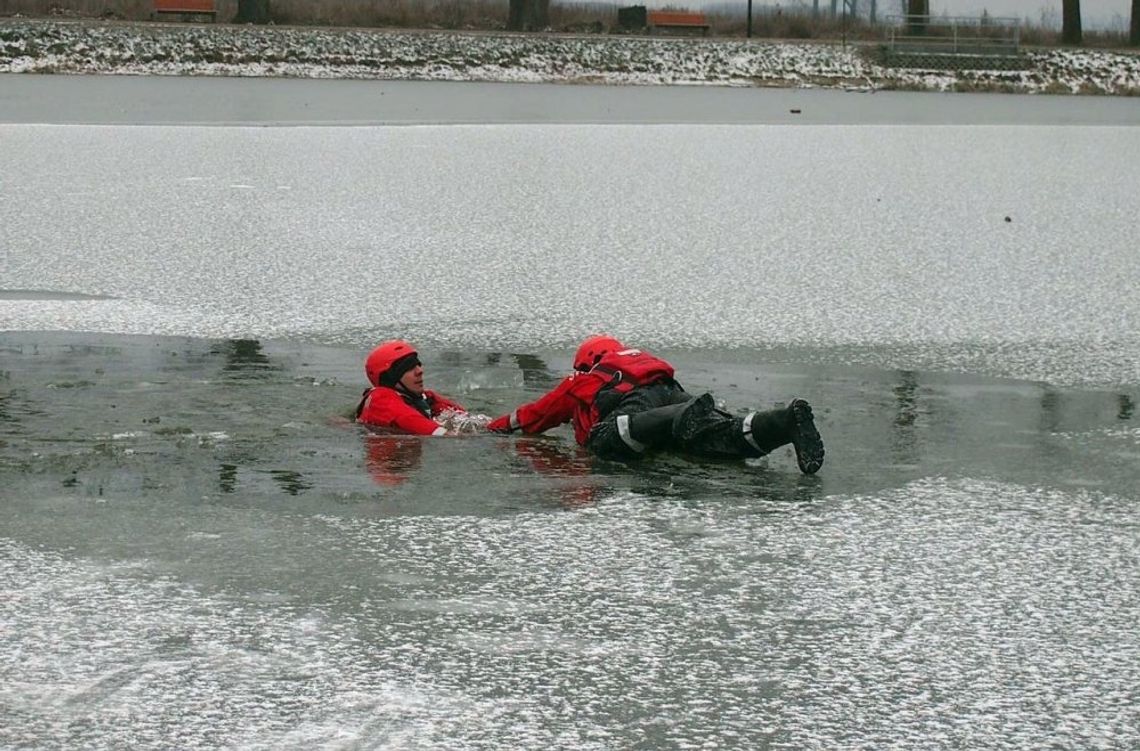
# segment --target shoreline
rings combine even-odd
[[[555,83],[581,85],[669,85],[864,91],[913,91],[1140,96],[1140,55],[1096,50],[1053,49],[1025,51],[1026,69],[944,71],[885,67],[869,58],[867,44],[613,36],[527,35],[417,30],[170,24],[96,20],[0,18],[0,73],[85,74],[230,77]]]

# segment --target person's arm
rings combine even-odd
[[[534,401],[520,406],[514,410],[493,420],[488,426],[488,431],[504,433],[520,430],[528,434],[540,433],[569,421],[573,414],[576,402],[571,394],[575,376],[566,377],[555,389]]]
[[[378,386],[368,396],[358,421],[365,424],[397,430],[401,432],[416,435],[443,435],[447,432],[443,426],[431,419],[426,417],[407,404],[394,391]]]
[[[436,416],[445,411],[451,410],[459,412],[466,412],[467,410],[459,403],[449,398],[430,390],[425,390],[424,394],[430,405],[432,415]]]

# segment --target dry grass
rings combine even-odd
[[[775,12],[754,12],[752,22],[752,34],[754,38],[799,40],[820,39],[835,40],[845,38],[852,40],[878,40],[883,38],[884,32],[881,27],[871,25],[860,19],[832,18],[826,14],[814,19],[810,14]],[[747,16],[742,13],[713,13],[708,16],[714,34],[722,36],[745,36],[747,32]]]
[[[1109,49],[1129,47],[1128,33],[1124,31],[1098,30],[1089,31],[1085,30],[1082,36],[1082,47]],[[1060,30],[1041,26],[1027,24],[1021,27],[1020,38],[1022,44],[1028,46],[1055,47],[1062,46]]]
[[[105,18],[138,21],[152,19],[152,0],[0,0],[0,16],[16,16],[78,18]],[[216,0],[219,21],[232,19],[236,15],[237,7],[237,0]]]
[[[269,0],[270,18],[275,24],[350,27],[495,30],[507,28],[508,0],[298,0]],[[885,38],[885,27],[857,19],[832,18],[826,13],[817,18],[807,13],[776,11],[755,11],[752,24],[752,35],[757,38],[801,40],[813,39],[828,40],[876,41]],[[111,18],[138,21],[153,19],[152,0],[0,0],[0,16]],[[556,32],[611,33],[617,29],[617,7],[626,3],[584,2],[551,2],[549,9],[549,29]],[[739,13],[709,13],[708,18],[713,36],[744,37],[748,26],[743,6]],[[1049,47],[1060,46],[1060,31],[1043,22],[1038,25],[1024,24],[1019,32],[1023,45]],[[1097,48],[1123,48],[1129,45],[1126,31],[1085,31],[1083,46]],[[219,22],[231,22],[236,15],[238,0],[216,0]],[[679,2],[674,9],[686,10],[690,7]]]
[[[270,0],[270,16],[277,24],[361,27],[436,28],[449,29],[502,29],[506,27],[508,6],[506,2],[491,0],[326,0],[318,3],[311,0]]]

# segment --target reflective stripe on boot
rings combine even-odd
[[[634,438],[631,433],[630,426],[630,416],[622,414],[616,417],[616,424],[619,435],[622,440],[630,449],[639,454],[645,452],[647,446]]]

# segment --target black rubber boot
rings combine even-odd
[[[793,399],[788,408],[792,415],[792,435],[791,439],[794,447],[799,468],[805,474],[814,474],[821,468],[824,460],[825,451],[822,439],[814,423],[813,412],[808,402],[802,399]]]
[[[825,453],[822,440],[815,426],[811,407],[804,399],[792,399],[787,408],[753,413],[748,423],[746,432],[753,444],[765,454],[790,443],[794,447],[799,468],[804,474],[813,474],[821,468]]]

